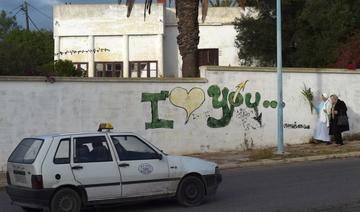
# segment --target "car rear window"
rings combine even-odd
[[[31,164],[34,162],[43,143],[43,139],[27,138],[23,139],[10,156],[8,161],[10,162],[17,163],[27,164]]]

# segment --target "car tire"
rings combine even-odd
[[[61,189],[55,193],[51,200],[50,207],[50,212],[80,212],[81,208],[81,201],[80,197],[78,193],[72,189],[68,188],[64,188],[62,189]]]
[[[26,212],[40,212],[44,210],[42,209],[34,208],[24,207],[20,207]]]
[[[188,176],[183,179],[179,185],[176,197],[179,204],[180,204],[187,207],[191,207],[200,205],[204,200],[205,198],[205,186],[203,182],[199,177],[193,176]]]

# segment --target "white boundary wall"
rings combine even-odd
[[[240,68],[218,67],[202,67],[202,79],[171,79],[151,80],[99,79],[95,78],[91,79],[59,78],[53,84],[45,82],[44,78],[14,77],[0,77],[0,171],[5,168],[6,161],[9,155],[22,138],[42,134],[66,132],[91,131],[96,132],[99,122],[111,122],[117,131],[130,131],[138,133],[169,153],[182,154],[240,149],[251,147],[274,146],[276,142],[276,110],[267,104],[276,99],[276,74],[273,68]],[[301,93],[301,89],[306,85],[314,91],[315,103],[319,98],[321,92],[336,93],[348,106],[348,113],[350,120],[351,133],[360,132],[360,74],[352,71],[336,70],[286,69],[284,75],[284,101],[286,105],[284,109],[285,139],[286,144],[304,143],[308,142],[312,135],[315,126],[316,112],[312,114],[308,103]],[[228,101],[233,99],[232,95],[222,106],[225,110],[224,116],[222,108],[215,108],[212,97],[208,94],[209,89],[214,95],[218,88],[222,91],[226,86],[230,92],[236,91],[236,85],[247,80],[245,88],[238,96],[243,96],[245,100],[242,105],[232,108]],[[146,99],[164,90],[163,97],[169,92],[165,100],[159,100],[157,104],[159,119],[173,121],[165,123],[154,123],[149,127],[162,127],[153,129],[146,129],[146,122],[152,121],[151,104]],[[260,97],[257,114],[251,104],[246,105],[246,92],[251,94],[250,104],[254,102],[256,91]],[[186,124],[186,113],[185,108],[190,112],[196,108]],[[188,95],[183,89],[192,90]],[[219,120],[207,121],[211,117]],[[222,94],[217,100],[223,100]]]

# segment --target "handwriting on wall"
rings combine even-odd
[[[310,125],[303,124],[299,124],[296,122],[295,122],[292,124],[288,123],[284,123],[284,128],[297,129],[310,129]]]
[[[110,49],[104,48],[96,48],[98,49],[93,48],[95,49],[79,50],[73,50],[59,51],[58,53],[54,54],[55,56],[64,55],[70,54],[71,55],[76,54],[93,53],[106,52],[110,52]]]
[[[207,122],[207,126],[211,128],[220,128],[225,127],[230,123],[234,113],[235,108],[239,107],[244,104],[248,108],[254,110],[254,115],[252,119],[259,123],[260,127],[262,126],[262,113],[259,112],[259,108],[261,101],[261,95],[259,92],[242,94],[248,81],[246,81],[237,85],[235,91],[230,91],[227,87],[221,88],[217,85],[212,85],[207,89],[207,93],[211,100],[212,108],[221,110],[221,117],[219,118],[212,117],[210,111],[206,112]],[[159,118],[158,107],[158,101],[165,101],[168,97],[171,104],[178,108],[182,109],[186,112],[185,123],[186,125],[192,115],[192,119],[196,119],[200,116],[192,114],[202,106],[205,101],[205,93],[201,88],[195,87],[189,90],[179,87],[177,87],[170,91],[162,91],[159,93],[142,93],[142,102],[151,102],[151,122],[145,122],[145,129],[166,128],[173,128],[174,122],[173,120],[165,120]],[[278,104],[273,100],[263,100],[262,105],[265,109],[270,108],[276,108]]]

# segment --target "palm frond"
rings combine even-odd
[[[302,94],[308,102],[308,103],[310,107],[311,113],[313,113],[314,106],[313,101],[313,95],[314,97],[312,90],[311,92],[311,88],[308,88],[304,83],[304,87],[301,91]]]
[[[238,1],[238,5],[244,9],[246,5],[246,0],[236,0]]]
[[[231,7],[235,7],[237,5],[237,1],[235,0],[233,0],[231,3]]]
[[[150,15],[151,11],[152,0],[145,0],[144,15],[144,19],[146,16],[146,15],[147,10]]]
[[[202,6],[202,21],[204,22],[206,18],[208,10],[209,2],[209,0],[201,0]]]
[[[201,2],[202,6],[202,21],[204,22],[206,18],[208,10],[209,4],[209,0],[198,0]],[[131,14],[133,6],[134,6],[135,0],[128,0],[126,1],[127,11],[127,16],[128,18]],[[144,17],[146,16],[146,12],[151,13],[151,7],[153,0],[145,0]],[[175,4],[175,7],[177,11],[177,2],[178,1],[174,0]],[[172,2],[172,0],[169,0],[170,5]],[[219,2],[221,1],[216,0]],[[212,4],[211,0],[210,3]],[[245,1],[247,0],[242,0]]]
[[[127,11],[127,17],[131,16],[130,15],[135,2],[135,0],[128,0],[126,1]]]

